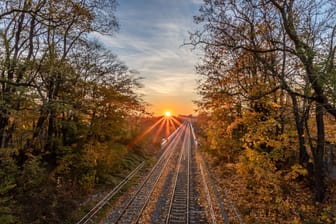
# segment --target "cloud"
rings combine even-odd
[[[197,4],[201,4],[205,2],[202,0],[192,0],[192,3]]]
[[[118,13],[121,29],[115,36],[111,37],[95,33],[91,34],[98,38],[132,69],[139,71],[141,77],[144,77],[143,83],[145,87],[141,92],[145,95],[145,99],[154,105],[159,101],[167,100],[167,96],[172,96],[176,100],[180,98],[184,102],[187,98],[190,102],[189,108],[190,110],[192,99],[196,98],[195,89],[195,82],[194,67],[198,60],[196,54],[191,51],[189,47],[180,47],[188,38],[188,33],[193,26],[192,16],[194,12],[192,5],[202,1],[191,0],[192,2],[176,0],[168,1],[158,0],[150,0],[138,1],[124,0],[119,3],[120,5]]]

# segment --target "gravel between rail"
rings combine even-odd
[[[215,189],[207,168],[197,152],[197,144],[191,123],[186,120],[169,140],[166,145],[163,153],[151,170],[139,183],[118,200],[112,207],[106,218],[100,222],[104,224],[111,223],[125,223],[129,224],[136,223],[202,223],[228,223],[226,210],[214,190]]]

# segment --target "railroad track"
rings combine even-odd
[[[190,140],[187,135],[190,135],[190,128],[187,128],[185,137],[183,141],[182,149],[180,155],[172,187],[172,192],[170,200],[168,212],[167,217],[165,223],[189,223],[189,214],[190,216],[189,207],[189,201],[190,193],[189,189],[190,183]]]
[[[102,223],[116,223],[121,224],[125,223],[129,224],[138,223],[186,223],[191,224],[216,223],[219,216],[215,214],[212,198],[203,173],[203,169],[196,160],[196,142],[195,137],[191,123],[186,121],[176,131],[165,144],[163,154],[148,174],[132,193],[125,195],[124,200],[114,207],[113,210]],[[220,221],[217,223],[224,223]]]
[[[140,169],[144,166],[145,162],[143,162],[137,166],[129,175],[125,178],[111,191],[101,200],[97,203],[95,207],[94,207],[81,218],[76,224],[86,224],[91,222],[92,223],[93,222],[92,218],[107,204],[109,204],[109,200],[117,194],[135,175]]]
[[[187,137],[184,140],[181,156],[180,164],[179,168],[176,172],[176,181],[173,186],[173,190],[171,196],[169,208],[165,223],[209,223],[206,215],[208,211],[206,210],[205,206],[201,206],[198,202],[202,189],[203,183],[199,177],[199,170],[195,158],[195,149],[196,145],[194,139],[193,129],[192,128],[191,123],[188,123],[188,128],[186,134]],[[206,207],[212,207],[210,200],[206,201],[211,204]]]
[[[149,199],[154,188],[170,160],[170,158],[174,156],[174,152],[179,141],[183,136],[184,132],[185,125],[184,125],[172,136],[171,136],[165,151],[159,159],[158,161],[143,181],[137,188],[137,189],[129,199],[116,208],[114,210],[107,218],[103,223],[124,223],[128,224],[133,223],[137,223],[141,215],[143,210],[148,202]]]

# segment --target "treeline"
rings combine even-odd
[[[91,33],[96,32],[106,35],[112,35],[118,28],[118,23],[114,15],[116,4],[115,0],[59,0],[55,1],[37,0],[9,0],[0,2],[0,214],[0,223],[66,223],[70,213],[78,207],[78,198],[93,191],[96,185],[102,183],[113,184],[112,172],[123,166],[117,162],[131,151],[127,145],[137,132],[136,123],[127,122],[127,120],[133,120],[143,112],[144,104],[134,90],[140,86],[137,79],[127,66],[118,60],[116,56],[92,38]]]
[[[314,201],[326,203],[333,195],[328,194],[332,186],[327,178],[328,164],[335,153],[336,81],[335,53],[336,49],[336,2],[328,0],[309,1],[289,0],[252,0],[246,1],[204,0],[199,15],[194,18],[196,23],[203,28],[191,35],[191,44],[204,50],[204,57],[197,69],[200,79],[198,90],[202,99],[198,102],[200,115],[198,119],[211,152],[215,151],[225,162],[236,164],[236,171],[248,181],[248,189],[255,193],[255,198],[259,198],[265,205],[264,216],[275,217],[290,211],[300,220],[300,208],[295,211],[291,208],[288,200],[295,191],[294,183],[306,183],[315,194]],[[325,221],[332,216],[336,221],[335,207],[330,206]]]

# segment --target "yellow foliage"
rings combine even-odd
[[[334,208],[331,206],[326,206],[328,207],[324,208],[321,214],[320,218],[323,223],[336,223],[336,211],[335,213],[336,206],[334,206]]]
[[[258,189],[261,190],[265,187],[277,187],[279,184],[279,180],[280,176],[279,173],[276,173],[276,168],[272,161],[268,158],[266,154],[258,152],[254,150],[250,149],[245,149],[244,154],[240,158],[240,163],[237,164],[237,170],[239,174],[247,178],[253,182],[254,187],[262,187]]]
[[[306,169],[299,164],[294,164],[291,168],[291,169],[285,176],[285,180],[294,180],[301,175],[304,176],[306,176],[308,173],[307,169]]]

